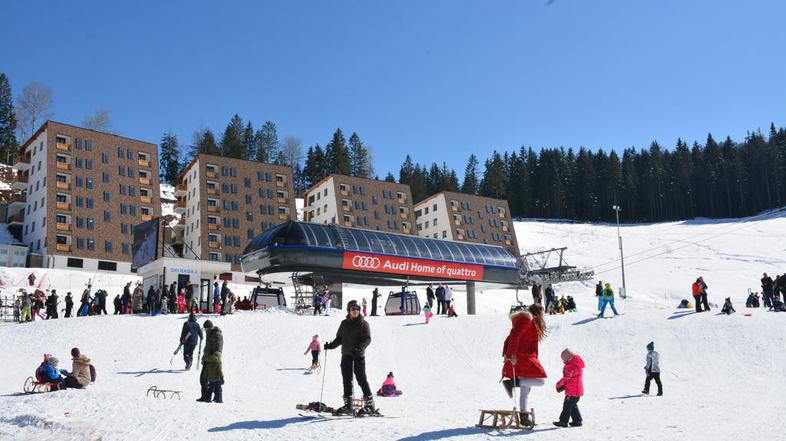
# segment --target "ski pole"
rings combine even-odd
[[[318,405],[320,409],[321,412],[322,410],[323,396],[324,386],[325,376],[327,364],[327,350],[325,350],[324,362],[324,366],[322,368],[323,377],[322,378],[319,403]]]
[[[198,359],[198,365],[197,370],[199,370],[201,365],[201,354],[202,340],[201,338],[199,342]]]
[[[515,365],[516,364],[511,361],[513,377],[513,389],[512,387],[513,392],[512,396],[513,404],[513,410],[515,413],[517,408],[516,391],[516,386],[518,386],[518,382],[515,371]]]

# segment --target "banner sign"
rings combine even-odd
[[[474,280],[479,281],[483,279],[484,268],[480,265],[443,262],[372,254],[368,254],[345,251],[342,264],[343,269],[407,275],[415,276],[430,277],[437,279],[450,278],[448,279]]]

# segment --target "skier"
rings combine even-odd
[[[185,364],[185,370],[190,370],[193,360],[193,353],[196,346],[203,338],[203,334],[194,314],[190,313],[187,321],[183,324],[180,337],[180,341],[183,346],[183,356]]]
[[[654,342],[649,342],[646,347],[647,351],[645,369],[646,374],[645,385],[642,391],[643,394],[649,394],[650,382],[654,379],[658,389],[657,396],[663,396],[662,385],[660,378],[659,353],[654,350]]]
[[[375,288],[372,293],[372,300],[371,305],[372,303],[371,312],[370,316],[377,316],[377,305],[378,299],[380,296],[378,288]]]
[[[549,283],[545,290],[545,309],[548,310],[551,304],[556,302],[556,295],[551,283]]]
[[[91,315],[90,306],[92,299],[91,294],[90,296],[91,285],[87,285],[87,288],[83,292],[80,302],[80,307],[78,311],[78,316],[84,316]]]
[[[618,316],[619,314],[616,309],[614,303],[614,293],[611,287],[610,283],[606,283],[604,288],[602,292],[602,303],[598,317],[603,317],[607,305],[610,306],[615,316]]]
[[[453,307],[452,302],[453,302],[453,298],[454,298],[452,289],[449,285],[445,285],[444,290],[444,307],[449,311],[454,308]],[[450,316],[449,312],[447,316]]]
[[[557,392],[565,391],[565,398],[563,404],[563,408],[558,421],[552,423],[556,426],[561,427],[568,427],[568,420],[572,420],[569,425],[573,427],[578,427],[582,426],[583,422],[578,406],[578,402],[584,393],[583,386],[583,370],[585,365],[582,359],[579,355],[575,354],[569,349],[564,349],[561,354],[561,358],[564,364],[563,373],[563,377],[556,385]]]
[[[770,308],[772,307],[773,289],[774,284],[773,279],[768,276],[765,272],[761,280],[762,294],[763,299],[764,307]]]
[[[598,283],[595,288],[595,296],[598,297],[598,305],[597,310],[600,312],[602,304],[602,298],[603,286],[602,281],[599,280]]]
[[[326,284],[322,296],[322,304],[324,305],[325,311],[325,315],[328,316],[330,315],[332,300],[332,295],[327,286]]]
[[[336,410],[335,414],[353,414],[353,374],[362,390],[364,401],[364,405],[360,412],[364,414],[378,414],[377,410],[374,405],[373,396],[367,380],[365,368],[365,350],[371,342],[371,337],[369,324],[360,314],[360,307],[356,300],[351,300],[347,306],[348,314],[339,327],[334,340],[324,345],[325,351],[342,346],[341,370],[343,382],[343,397],[344,405]]]
[[[320,337],[317,335],[313,335],[312,340],[309,345],[307,349],[304,353],[304,355],[311,351],[312,359],[311,370],[319,368],[319,357],[321,350],[321,344],[318,339]]]
[[[780,296],[779,294],[775,294],[773,300],[773,302],[771,310],[777,312],[782,312],[786,311],[786,305],[785,303],[781,301]]]
[[[227,280],[224,280],[221,286],[220,292],[221,300],[221,307],[220,311],[223,316],[225,309],[225,307],[229,290]]]
[[[223,403],[222,388],[224,381],[222,366],[223,335],[220,329],[214,326],[211,320],[206,320],[203,325],[206,335],[205,353],[202,360],[203,368],[200,376],[201,392],[201,397],[196,401],[203,402],[211,402],[211,397],[213,402],[218,403]]]
[[[47,320],[50,319],[58,319],[58,297],[55,290],[53,289],[48,297],[46,301],[47,316]]]
[[[217,280],[217,276],[215,276],[213,287],[213,313],[220,313],[221,303],[221,289],[219,285]]]
[[[106,299],[109,293],[102,289],[97,291],[96,295],[96,299],[98,308],[97,315],[99,315],[103,312],[104,315],[108,315],[108,312],[106,310]]]
[[[21,293],[21,306],[20,323],[28,322],[32,320],[31,310],[32,306],[32,300],[30,296],[22,289],[20,289]]]
[[[33,287],[35,283],[36,277],[34,273],[30,273],[28,277],[28,282],[30,287]]]
[[[504,362],[502,372],[502,382],[509,397],[513,396],[513,388],[518,385],[520,389],[519,404],[519,416],[521,424],[525,426],[532,426],[528,404],[528,398],[532,387],[544,386],[547,375],[538,358],[538,344],[546,337],[546,327],[543,306],[536,303],[531,305],[526,309],[522,308],[514,311],[509,315],[512,325],[510,332],[503,345],[503,352]]]
[[[322,311],[322,296],[320,292],[316,290],[313,294],[312,298],[313,308],[313,315],[321,315]]]
[[[67,292],[67,294],[65,298],[65,318],[69,318],[72,317],[72,311],[74,303],[73,301],[72,294],[71,292]]]

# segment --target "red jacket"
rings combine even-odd
[[[556,385],[558,393],[565,389],[566,396],[575,397],[580,397],[584,395],[583,380],[583,370],[585,365],[580,356],[574,355],[571,359],[566,362],[563,371],[563,377]]]
[[[538,359],[538,338],[537,329],[528,312],[514,316],[512,322],[513,326],[503,346],[503,355],[506,360],[503,365],[502,376],[508,378],[513,378],[514,371],[514,367],[508,359],[515,355],[517,362],[515,366],[515,376],[527,378],[546,378],[547,376],[545,371]]]
[[[692,293],[693,297],[697,297],[701,295],[702,294],[702,290],[698,282],[694,282],[692,285]]]

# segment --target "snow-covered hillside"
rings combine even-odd
[[[357,439],[372,440],[491,439],[516,433],[475,429],[479,409],[513,407],[499,384],[501,347],[510,325],[505,314],[516,296],[512,291],[485,289],[478,296],[479,315],[437,319],[424,326],[420,317],[370,317],[373,340],[367,352],[367,372],[374,391],[391,370],[404,396],[376,399],[386,418],[321,420],[300,418],[294,404],[319,400],[322,375],[302,375],[311,358],[303,355],[311,335],[318,332],[323,342],[332,339],[343,313],[327,317],[299,316],[284,311],[246,312],[210,319],[224,331],[224,405],[195,403],[199,388],[197,371],[182,372],[182,358],[169,365],[184,316],[144,316],[94,317],[0,325],[0,345],[5,379],[0,385],[0,439],[71,440],[203,439],[264,440]],[[757,287],[761,273],[786,273],[781,256],[786,255],[786,221],[781,211],[754,218],[725,221],[697,221],[623,227],[630,298],[617,304],[626,314],[613,319],[596,319],[592,283],[559,284],[557,293],[576,296],[580,312],[548,317],[549,335],[540,347],[540,358],[549,375],[546,386],[535,389],[530,399],[539,423],[532,435],[543,440],[696,440],[783,439],[783,427],[767,417],[781,409],[786,353],[777,349],[786,343],[783,326],[786,315],[756,308],[747,317],[741,301],[747,287]],[[569,263],[598,268],[600,278],[618,285],[616,226],[521,221],[515,227],[525,250],[567,245]],[[72,346],[79,346],[96,364],[99,381],[87,389],[36,395],[15,395],[47,351],[65,360]],[[586,360],[585,395],[579,403],[586,424],[582,428],[556,429],[550,423],[558,416],[563,397],[553,389],[561,374],[560,351],[569,346]],[[675,311],[676,299],[688,296],[690,283],[699,273],[708,281],[711,302],[733,294],[738,313],[730,316]],[[641,397],[645,345],[652,340],[660,352],[665,397]],[[323,401],[336,406],[340,401],[339,351],[327,352]],[[145,391],[152,386],[184,391],[182,401],[145,398]],[[370,287],[345,287],[345,300],[369,295]],[[456,292],[460,311],[464,311],[463,292]]]

